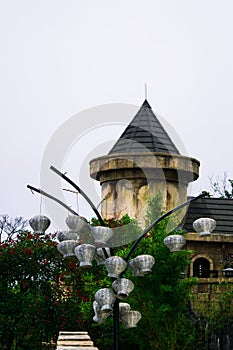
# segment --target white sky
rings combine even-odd
[[[38,195],[33,196],[26,188],[27,183],[39,188],[40,174],[40,164],[47,144],[58,127],[68,119],[77,113],[93,106],[111,103],[127,103],[140,106],[144,99],[144,82],[148,87],[148,99],[154,111],[164,117],[177,131],[189,154],[201,161],[200,178],[192,187],[193,195],[209,187],[209,176],[222,176],[225,171],[233,179],[232,148],[233,110],[233,0],[147,0],[143,1],[131,0],[19,0],[0,0],[0,40],[1,44],[0,65],[0,105],[1,125],[0,148],[1,152],[0,197],[0,213],[7,213],[11,216],[21,215],[26,218],[37,214],[39,206]],[[86,150],[81,149],[82,157]],[[119,138],[119,129],[115,137]]]

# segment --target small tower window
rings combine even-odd
[[[193,264],[193,275],[194,277],[205,278],[209,278],[210,276],[210,263],[207,259],[203,258],[199,258],[195,260]]]

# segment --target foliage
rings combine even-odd
[[[102,279],[103,272],[95,267],[90,273],[78,267],[77,258],[63,259],[62,255],[56,249],[55,235],[48,234],[44,236],[37,235],[22,231],[13,239],[11,238],[0,244],[0,348],[10,350],[41,349],[42,342],[49,342],[57,337],[59,330],[89,330],[91,324],[92,312],[92,306],[93,292],[101,287],[101,283],[109,283]]]
[[[2,214],[1,216],[0,214],[0,242],[1,242],[3,238],[1,237],[5,236],[4,239],[4,240],[8,240],[12,238],[15,234],[23,230],[27,227],[27,220],[23,219],[23,217],[15,217],[13,218],[6,214]]]

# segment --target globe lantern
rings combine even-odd
[[[35,216],[29,220],[29,223],[33,230],[35,234],[44,234],[46,230],[50,225],[50,219],[46,216],[40,214]]]
[[[112,256],[105,260],[105,265],[107,269],[109,278],[110,277],[117,278],[119,278],[121,273],[126,269],[127,265],[126,261],[122,258],[118,256]]]
[[[163,242],[169,248],[170,252],[176,252],[181,251],[186,242],[186,240],[184,236],[180,235],[170,235],[166,237]]]
[[[151,273],[151,270],[155,262],[154,257],[150,255],[146,255],[146,254],[144,255],[140,255],[133,259],[129,261],[129,266],[134,275],[139,276],[143,276],[147,274]]]
[[[137,327],[137,323],[140,321],[141,317],[142,317],[140,312],[136,311],[130,311],[123,315],[122,315],[121,319],[126,329],[130,328],[134,328]]]
[[[91,232],[93,237],[95,240],[95,245],[98,247],[104,247],[106,246],[108,241],[113,235],[113,230],[110,228],[102,226],[95,226],[91,228]]]
[[[95,299],[100,306],[101,307],[101,311],[105,313],[108,313],[113,311],[113,305],[116,299],[116,296],[111,288],[102,288],[95,293]]]
[[[71,256],[75,256],[75,251],[74,253],[75,248],[78,244],[79,243],[75,240],[65,240],[60,242],[59,242],[57,246],[58,251],[62,254],[64,258],[71,257]]]
[[[112,284],[112,287],[117,294],[117,298],[122,299],[124,299],[128,297],[130,292],[134,289],[134,285],[133,282],[128,279],[124,278],[118,278],[120,279],[116,279]]]
[[[87,268],[92,267],[92,261],[96,252],[96,247],[90,244],[82,244],[75,247],[74,252],[80,263],[80,267],[85,267]]]
[[[210,218],[199,218],[193,222],[193,227],[195,231],[199,233],[200,236],[207,236],[211,235],[212,231],[214,230],[216,226],[216,222],[214,219]]]
[[[77,215],[68,215],[66,219],[66,223],[70,230],[73,231],[79,232],[80,231],[85,227],[88,225],[85,218]]]

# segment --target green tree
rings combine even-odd
[[[0,244],[0,348],[10,350],[34,350],[41,349],[42,342],[49,342],[57,337],[59,330],[89,330],[92,320],[91,306],[93,295],[90,291],[103,282],[101,270],[88,272],[79,268],[77,258],[64,259],[56,247],[55,235],[49,234],[40,236],[22,230],[14,238],[10,238]],[[97,281],[94,281],[94,272],[96,275]]]

